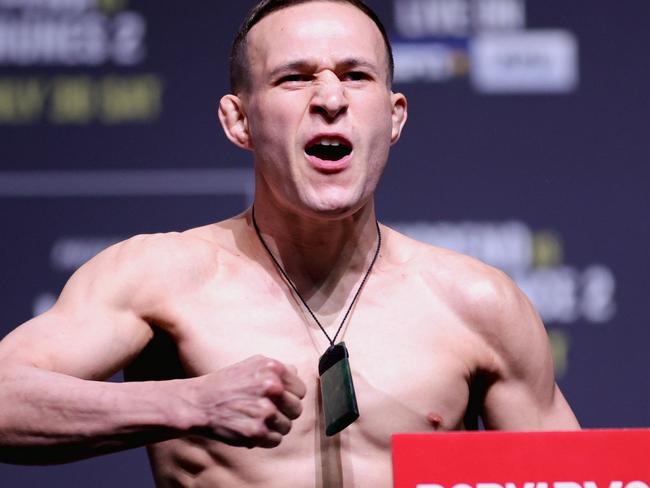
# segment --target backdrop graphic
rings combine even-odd
[[[647,27],[650,5],[642,0],[577,2],[518,0],[377,0],[370,3],[383,17],[395,45],[397,89],[408,95],[410,117],[402,140],[395,146],[376,200],[380,219],[417,238],[472,254],[507,271],[534,301],[547,326],[554,350],[558,380],[584,427],[650,427],[649,345],[650,341],[650,238],[649,99],[650,69]],[[0,295],[0,336],[50,306],[71,272],[105,246],[133,234],[184,229],[228,217],[243,210],[252,200],[252,169],[249,155],[229,145],[216,121],[216,101],[228,90],[226,61],[231,39],[251,2],[156,2],[149,0],[0,0]],[[0,486],[153,486],[144,451],[136,450],[54,468],[0,465]]]

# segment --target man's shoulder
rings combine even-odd
[[[452,250],[417,241],[394,230],[389,230],[390,238],[405,264],[420,277],[430,291],[466,323],[476,328],[488,327],[492,328],[503,321],[507,314],[528,312],[530,308],[527,298],[510,277],[506,273],[475,258]]]
[[[396,242],[401,243],[410,257],[407,268],[419,282],[423,282],[431,297],[431,303],[440,303],[457,318],[457,322],[473,335],[491,351],[488,362],[495,371],[501,371],[505,368],[520,364],[528,354],[540,354],[547,350],[546,337],[541,319],[526,296],[506,273],[474,258],[454,251],[422,243],[400,235],[395,235]]]
[[[227,244],[219,241],[219,231],[213,228],[219,224],[212,224],[204,227],[195,228],[180,232],[166,232],[136,235],[115,244],[105,249],[79,269],[76,274],[87,279],[100,275],[106,280],[114,284],[145,283],[150,287],[157,281],[169,285],[208,276],[214,273],[222,260],[222,255],[227,252]]]
[[[481,279],[491,281],[500,281],[507,277],[503,272],[475,258],[447,248],[437,246],[416,240],[389,227],[385,227],[384,234],[394,254],[404,261],[420,268],[425,272],[434,273],[440,279],[453,278],[445,281],[448,285],[466,284],[466,281],[474,282]]]
[[[217,252],[218,246],[201,236],[194,229],[189,231],[146,234],[139,234],[118,243],[105,250],[102,254],[115,265],[128,264],[129,267],[142,267],[147,270],[163,270],[175,267],[183,267],[205,261],[211,261],[211,257]]]

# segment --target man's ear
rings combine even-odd
[[[391,93],[392,113],[392,122],[391,141],[391,145],[396,143],[399,139],[403,128],[408,117],[407,106],[407,99],[402,93]]]
[[[227,138],[236,145],[244,149],[251,149],[250,136],[247,116],[241,99],[235,95],[229,94],[222,97],[219,104],[218,114],[222,127]]]

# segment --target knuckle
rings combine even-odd
[[[264,358],[263,356],[259,354],[255,354],[255,355],[250,356],[243,361],[242,362],[246,363],[250,363],[255,364],[260,362],[264,360]]]
[[[262,389],[264,394],[280,394],[283,390],[283,386],[281,381],[277,377],[273,376],[267,376],[262,382]]]
[[[284,365],[280,362],[274,359],[267,358],[265,364],[265,368],[277,374],[282,374],[285,370],[286,369]]]
[[[259,363],[263,363],[266,359],[265,357],[259,354],[255,354],[257,355],[251,356],[248,360],[248,361],[255,364]]]
[[[244,434],[247,437],[253,439],[260,439],[265,437],[268,433],[268,429],[263,423],[259,422],[253,422],[245,429]]]
[[[260,417],[265,418],[275,415],[277,410],[275,406],[269,399],[265,398],[258,399],[258,405]]]

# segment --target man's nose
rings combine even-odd
[[[344,86],[340,79],[332,72],[323,74],[323,76],[316,85],[315,92],[311,104],[311,112],[321,114],[331,121],[346,112],[348,106],[348,102]]]

